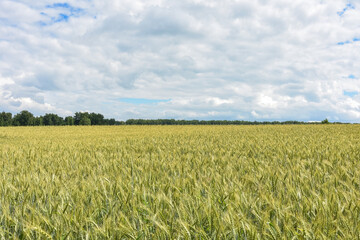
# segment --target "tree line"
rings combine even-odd
[[[80,112],[76,112],[74,116],[68,116],[64,118],[52,113],[48,113],[42,116],[35,117],[30,111],[25,110],[13,116],[12,117],[12,113],[4,112],[0,113],[0,126],[51,126],[74,125],[119,125],[124,124],[124,122],[118,121],[112,118],[107,120],[102,114],[96,113]]]
[[[284,121],[283,122],[277,121],[255,121],[233,120],[186,120],[164,119],[131,119],[124,121],[118,121],[112,118],[107,120],[101,113],[76,112],[74,116],[68,116],[64,118],[52,113],[48,113],[43,116],[34,116],[30,111],[25,110],[13,116],[12,113],[4,112],[0,113],[0,126],[51,126],[74,125],[278,125],[285,124],[283,125],[296,124],[327,124],[330,122],[326,119],[321,122]],[[335,122],[338,124],[342,122]]]
[[[292,121],[256,121],[234,120],[185,120],[165,119],[130,119],[125,122],[126,125],[281,125],[304,124],[329,124],[330,122],[326,119],[320,122],[314,122]],[[337,124],[341,124],[341,122],[333,122]]]

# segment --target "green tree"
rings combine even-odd
[[[83,117],[82,117],[79,123],[79,125],[91,125],[91,121],[89,117],[85,116]]]
[[[12,123],[12,114],[10,113],[2,112],[0,115],[0,126],[10,126]]]
[[[45,114],[43,118],[43,122],[45,126],[53,125],[53,123],[52,119],[51,114]]]
[[[34,117],[33,114],[26,110],[24,110],[14,116],[14,125],[17,126],[29,126],[33,125],[34,121]]]
[[[55,126],[63,125],[64,123],[64,119],[56,114],[48,113],[49,114],[45,114],[43,118],[44,124],[45,125],[57,125]]]
[[[68,125],[74,125],[74,118],[71,116],[69,116],[65,118],[65,124]]]
[[[89,117],[91,121],[91,125],[103,125],[104,123],[104,116],[102,114],[96,113],[91,113],[90,112]]]
[[[327,118],[325,119],[320,123],[325,124],[329,124],[329,122]]]
[[[74,124],[77,125],[84,125],[80,123],[83,118],[88,118],[90,121],[91,124],[90,116],[88,112],[76,112],[74,118]]]
[[[34,123],[33,121],[34,126],[42,126],[43,124],[43,118],[41,115],[40,117],[35,117],[34,119]]]

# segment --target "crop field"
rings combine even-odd
[[[266,126],[114,126],[14,127],[0,128],[0,239],[360,239],[360,125],[324,125]]]

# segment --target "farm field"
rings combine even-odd
[[[218,239],[360,239],[360,125],[286,125],[282,126],[114,126],[14,127],[0,127],[0,239]]]

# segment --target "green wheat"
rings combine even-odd
[[[34,127],[0,128],[0,239],[360,239],[360,127],[356,125],[299,125],[295,126],[164,126]]]

